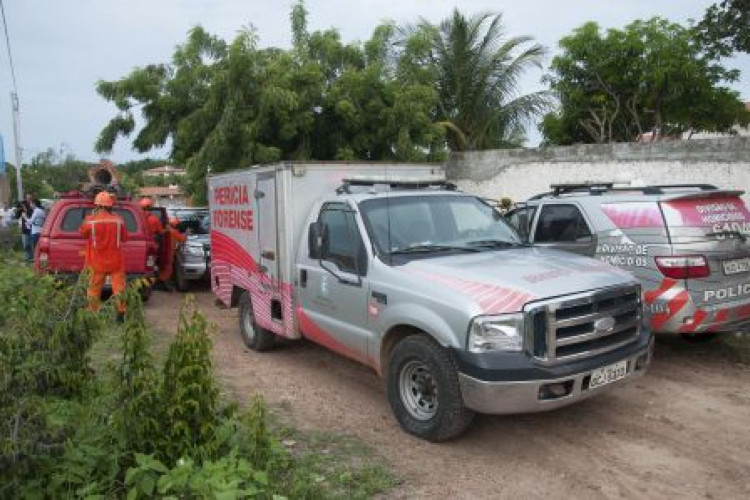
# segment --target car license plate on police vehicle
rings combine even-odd
[[[750,258],[742,258],[740,259],[736,259],[723,261],[723,267],[725,275],[729,275],[743,273],[750,271]]]
[[[589,385],[589,390],[598,387],[603,386],[621,379],[627,376],[627,361],[622,361],[596,370],[591,373]]]

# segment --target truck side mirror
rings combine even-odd
[[[308,238],[309,258],[319,260],[323,257],[323,226],[318,222],[314,222],[309,225]]]

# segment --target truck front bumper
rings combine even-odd
[[[482,380],[463,372],[459,372],[459,381],[464,402],[467,407],[480,413],[493,414],[507,414],[530,413],[547,411],[566,406],[606,391],[629,380],[642,376],[651,361],[654,344],[653,338],[649,338],[645,344],[639,342],[626,357],[618,358],[616,362],[627,361],[627,373],[625,377],[614,382],[591,389],[588,385],[593,371],[612,364],[611,360],[595,360],[596,364],[563,376],[528,380]]]

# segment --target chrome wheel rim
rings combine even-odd
[[[438,408],[438,393],[437,384],[435,378],[427,366],[420,361],[413,360],[406,363],[401,371],[399,379],[399,390],[401,399],[406,409],[413,418],[423,421],[428,420],[435,416]]]

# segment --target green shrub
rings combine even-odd
[[[211,448],[218,418],[217,409],[218,391],[214,384],[210,355],[211,347],[207,322],[203,316],[195,307],[194,301],[189,297],[181,310],[177,334],[169,349],[162,376],[160,396],[160,403],[162,407],[162,439],[159,451],[167,464],[172,465],[179,459],[189,456],[197,457],[212,456],[216,450]]]
[[[100,314],[87,313],[84,280],[72,287],[62,287],[50,277],[34,275],[25,265],[0,262],[0,293],[7,299],[0,303],[0,498],[148,498],[161,496],[176,498],[283,498],[362,497],[387,488],[380,470],[374,475],[369,468],[342,468],[317,459],[314,451],[293,456],[268,426],[268,411],[262,397],[255,397],[245,412],[233,403],[222,405],[212,373],[210,330],[208,323],[190,298],[180,312],[179,329],[160,368],[151,353],[151,337],[137,290],[128,289],[124,297],[128,307],[124,326],[115,326],[113,305],[105,304]],[[92,370],[89,356],[94,342],[102,337],[117,337],[118,358],[106,369]]]

